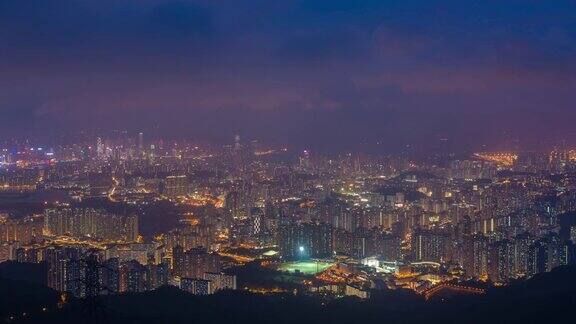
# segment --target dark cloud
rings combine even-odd
[[[576,4],[572,1],[508,1],[310,0],[276,1],[254,0],[239,1],[107,0],[1,0],[0,5],[0,112],[5,122],[4,133],[19,131],[24,127],[41,131],[51,128],[110,126],[132,128],[158,127],[178,135],[225,139],[234,133],[302,144],[353,146],[362,141],[379,142],[384,139],[401,147],[403,142],[425,143],[441,135],[454,138],[466,145],[500,142],[503,133],[527,139],[568,137],[575,139],[566,120],[576,118],[574,103],[576,62]]]

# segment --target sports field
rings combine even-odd
[[[325,270],[334,264],[333,263],[327,262],[303,261],[299,261],[297,262],[288,262],[284,263],[279,266],[278,270],[292,273],[299,272],[304,274],[308,274],[312,275]]]

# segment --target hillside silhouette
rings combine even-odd
[[[363,301],[353,298],[345,298],[328,301],[313,297],[297,296],[290,294],[263,296],[241,291],[228,291],[209,296],[195,296],[172,287],[164,287],[152,292],[99,297],[97,304],[97,314],[93,313],[95,305],[81,300],[71,300],[61,309],[55,308],[59,293],[33,283],[2,279],[0,283],[0,315],[5,319],[11,314],[20,314],[19,322],[32,323],[243,323],[332,323],[393,322],[414,323],[423,321],[437,323],[475,323],[486,322],[527,323],[541,321],[561,321],[576,308],[576,267],[560,267],[550,273],[540,274],[529,280],[516,282],[506,287],[488,289],[485,295],[468,295],[448,296],[427,301],[420,296],[406,290],[382,291],[374,292],[371,300]],[[48,312],[39,310],[48,305]],[[27,313],[25,318],[21,316],[22,311]]]

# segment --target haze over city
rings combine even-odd
[[[158,129],[157,135],[197,137],[224,142],[236,134],[286,144],[313,145],[321,149],[352,149],[360,143],[380,143],[376,150],[397,149],[407,144],[424,146],[447,137],[456,148],[478,149],[482,145],[510,148],[519,145],[529,150],[576,139],[572,126],[576,111],[573,106],[576,44],[573,22],[574,1],[422,1],[353,1],[349,0],[283,1],[174,1],[170,0],[122,1],[25,1],[5,0],[0,3],[0,111],[3,117],[2,134],[13,135],[24,129],[39,136],[84,128],[113,129]]]

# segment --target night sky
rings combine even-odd
[[[360,144],[381,146],[383,150],[410,145],[432,146],[445,137],[453,147],[476,148],[483,144],[492,149],[520,145],[527,149],[564,141],[576,144],[576,1],[483,0],[423,1],[397,0],[205,0],[187,1],[151,0],[0,0],[0,135],[49,134],[67,129],[93,128],[143,130],[148,133],[231,142],[233,134],[275,142],[322,148],[352,148]]]

